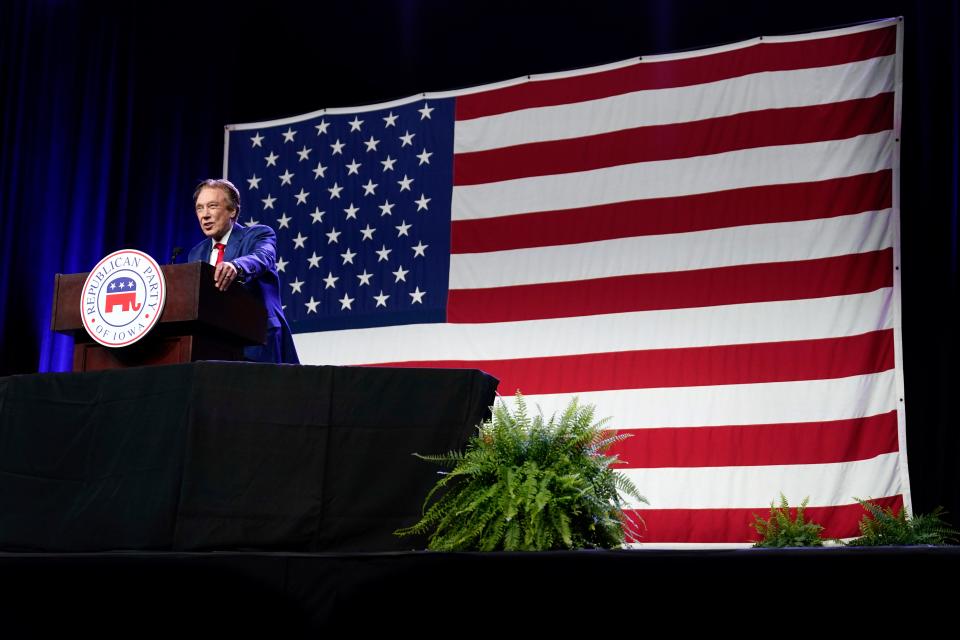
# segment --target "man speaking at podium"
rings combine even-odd
[[[279,280],[276,268],[276,234],[270,227],[263,225],[242,226],[236,222],[240,208],[240,195],[236,187],[227,179],[206,179],[197,186],[193,195],[196,214],[203,233],[207,238],[192,248],[188,255],[188,262],[205,261],[215,266],[214,276],[216,285],[221,291],[226,291],[236,279],[262,300],[267,310],[267,325],[266,344],[245,347],[244,356],[249,361],[300,364],[290,330],[282,310],[279,294]]]

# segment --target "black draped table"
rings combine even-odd
[[[203,362],[88,373],[22,375],[0,378],[0,549],[11,551],[188,550],[385,551],[424,547],[423,539],[394,537],[391,531],[417,521],[425,495],[437,479],[437,467],[416,458],[411,453],[439,453],[461,448],[490,410],[498,381],[480,371],[272,365],[247,363]]]

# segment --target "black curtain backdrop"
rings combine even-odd
[[[64,0],[3,0],[0,4],[0,271],[0,374],[70,369],[70,340],[49,332],[53,274],[86,271],[104,254],[132,246],[165,261],[174,246],[189,247],[201,238],[192,211],[191,190],[200,178],[222,175],[223,125],[295,115],[325,107],[351,106],[512,78],[600,64],[642,55],[709,46],[758,36],[820,29],[893,16],[905,16],[903,135],[901,162],[904,361],[910,468],[915,510],[926,511],[941,503],[960,519],[960,478],[956,463],[960,441],[951,403],[958,350],[952,307],[958,302],[958,147],[960,132],[958,87],[960,12],[957,1],[870,1],[789,3],[685,0],[586,3],[416,0],[239,3],[198,0],[155,3]],[[240,81],[255,79],[256,91],[238,91]]]

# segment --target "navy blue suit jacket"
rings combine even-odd
[[[290,330],[282,310],[279,292],[279,280],[276,268],[276,235],[272,228],[264,225],[255,225],[247,227],[234,223],[224,254],[224,261],[231,262],[238,268],[237,281],[260,298],[264,303],[267,314],[267,337],[265,346],[256,345],[245,348],[245,356],[248,360],[262,362],[282,362],[300,364]],[[187,261],[208,262],[214,245],[212,238],[207,238],[189,250]]]

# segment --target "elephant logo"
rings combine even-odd
[[[80,301],[80,312],[87,335],[102,346],[112,348],[129,346],[146,336],[158,323],[164,308],[166,297],[166,282],[160,266],[150,255],[135,249],[121,249],[103,257],[87,275]]]
[[[106,313],[113,313],[118,306],[122,312],[135,311],[139,311],[142,305],[136,301],[136,284],[133,279],[124,277],[119,277],[110,282],[107,286],[108,291],[104,305]]]

